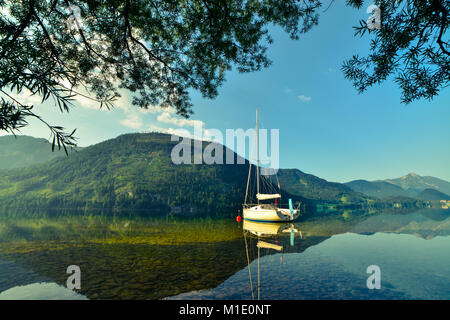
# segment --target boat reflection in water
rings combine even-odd
[[[259,222],[244,220],[243,225],[243,229],[246,251],[252,299],[255,299],[255,295],[253,285],[251,263],[257,254],[257,299],[260,300],[261,276],[261,272],[260,261],[261,255],[265,255],[273,253],[273,251],[283,252],[285,240],[283,241],[288,234],[290,238],[290,246],[294,246],[295,236],[303,240],[303,236],[300,230],[296,229],[294,223],[287,223],[283,224],[277,223]],[[283,255],[280,258],[280,263],[282,263]]]

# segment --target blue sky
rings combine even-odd
[[[219,90],[219,97],[213,100],[203,99],[200,94],[193,92],[194,113],[191,119],[201,121],[206,128],[217,128],[225,133],[225,129],[250,128],[254,126],[255,109],[258,108],[263,128],[280,128],[280,168],[296,168],[331,181],[345,182],[355,179],[373,180],[398,177],[413,172],[422,175],[430,175],[450,180],[450,124],[450,92],[448,88],[431,102],[422,100],[408,105],[400,104],[400,91],[392,81],[388,81],[359,95],[340,70],[343,61],[358,53],[364,55],[368,49],[370,37],[354,38],[352,28],[361,19],[368,19],[365,9],[357,10],[344,6],[343,1],[337,1],[321,16],[319,25],[296,41],[291,40],[283,31],[277,28],[271,29],[274,42],[267,53],[273,61],[272,66],[260,72],[248,74],[228,73],[226,83]],[[190,120],[184,120],[170,112],[163,112],[157,108],[143,112],[131,106],[125,94],[113,111],[99,110],[95,104],[85,99],[76,104],[70,113],[60,114],[54,106],[46,103],[35,108],[50,123],[63,125],[69,130],[76,128],[80,146],[85,146],[115,137],[123,133],[186,128],[194,122]],[[24,134],[46,138],[50,135],[45,128],[33,120],[30,126],[22,130]],[[25,98],[31,102],[38,103],[35,97]]]

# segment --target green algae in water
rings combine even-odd
[[[91,299],[158,299],[183,292],[215,286],[244,266],[245,261],[240,228],[235,222],[209,219],[164,221],[159,220],[143,220],[139,221],[94,219],[90,218],[50,219],[4,221],[0,222],[0,257],[18,264],[48,278],[63,286],[67,280],[66,267],[73,264],[80,266],[82,273],[82,288],[79,292]]]

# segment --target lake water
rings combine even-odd
[[[336,214],[330,217],[287,224],[236,222],[232,220],[136,220],[88,218],[45,219],[0,221],[0,299],[450,299],[450,211],[430,209],[404,214],[374,214],[361,216]],[[67,275],[66,270],[69,265],[78,265],[81,270],[81,289],[74,291],[66,288]],[[373,273],[367,273],[368,266],[376,266],[380,272],[380,289],[368,289],[367,280]]]

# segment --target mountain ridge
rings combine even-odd
[[[0,169],[22,168],[37,164],[43,163],[64,155],[64,151],[60,151],[56,147],[54,152],[51,152],[51,143],[47,140],[43,138],[37,138],[25,135],[7,135],[5,136],[0,136]]]
[[[85,148],[65,158],[57,158],[45,163],[33,166],[33,168],[1,170],[5,179],[0,181],[0,207],[7,208],[47,209],[62,208],[66,211],[75,210],[87,213],[91,211],[110,212],[129,211],[146,213],[151,212],[167,213],[177,206],[188,212],[198,212],[202,211],[215,212],[221,211],[234,212],[242,206],[248,174],[248,160],[242,165],[224,165],[190,164],[176,165],[171,160],[171,151],[180,142],[173,142],[170,135],[159,133],[135,133],[122,135]],[[330,201],[336,203],[364,202],[368,198],[339,183],[330,183],[323,179],[304,173],[299,170],[286,170],[280,169],[283,199],[292,198],[309,206],[316,201]],[[290,186],[288,182],[293,176],[296,180]],[[202,142],[203,152],[205,147],[210,142]],[[222,145],[224,158],[227,148]],[[319,190],[316,195],[314,186]],[[239,155],[233,153],[236,160]],[[306,182],[308,188],[302,188]]]
[[[289,193],[300,194],[306,198],[321,201],[330,201],[330,199],[339,200],[343,203],[352,202],[363,202],[365,197],[365,196],[358,192],[355,193],[352,189],[345,185],[340,183],[328,181],[311,174],[305,173],[298,169],[295,168],[291,169],[279,169],[277,176],[280,182]],[[272,177],[272,181],[275,182],[274,177]]]
[[[401,187],[406,190],[410,189],[411,190],[420,190],[422,191],[428,188],[436,189],[438,191],[448,194],[450,193],[450,182],[443,179],[431,176],[421,176],[415,173],[410,173],[399,178],[389,179],[384,180],[391,183],[392,183]]]
[[[450,200],[450,196],[439,191],[435,189],[429,188],[428,188],[419,193],[416,197],[418,198],[416,199],[427,200]]]
[[[346,183],[344,183],[355,191],[361,192],[367,195],[374,196],[382,199],[396,196],[411,197],[423,200],[434,200],[432,199],[423,199],[423,194],[419,197],[418,197],[424,190],[431,189],[446,195],[450,193],[450,182],[442,179],[430,176],[421,176],[415,173],[410,173],[399,178],[379,180],[370,181],[364,180],[354,180]],[[427,195],[431,195],[430,192],[424,194]]]
[[[14,212],[21,208],[26,212],[50,212],[79,213],[132,214],[141,215],[170,213],[175,208],[189,214],[204,212],[219,214],[235,212],[241,210],[247,181],[249,161],[245,159],[245,165],[238,165],[236,160],[239,156],[233,152],[235,165],[217,164],[187,164],[175,165],[170,157],[174,147],[181,142],[171,141],[171,135],[160,133],[129,133],[84,148],[80,151],[71,153],[68,157],[58,157],[49,161],[26,168],[1,170],[3,178],[0,182],[0,209]],[[297,169],[279,169],[278,174],[284,204],[289,197],[309,208],[307,211],[314,212],[317,204],[330,204],[342,207],[349,206],[374,204],[376,198],[354,190],[343,184],[326,180]],[[270,176],[268,182],[276,191],[278,182],[274,176]],[[399,199],[379,202],[381,206],[391,203]],[[202,141],[202,153],[210,142]],[[191,158],[195,151],[195,143],[191,143]],[[225,158],[228,149],[220,144]],[[399,201],[412,202],[406,196]]]
[[[178,142],[173,142],[170,135],[156,133],[126,134],[85,148],[79,152],[72,153],[68,158],[55,158],[50,161],[27,168],[3,170],[1,172],[4,178],[0,180],[0,209],[13,211],[19,208],[34,211],[51,211],[56,208],[60,211],[69,213],[73,211],[84,213],[97,212],[144,215],[151,214],[168,213],[175,207],[179,207],[188,213],[209,212],[220,214],[233,212],[242,206],[248,174],[248,160],[244,164],[226,165],[188,164],[176,165],[171,160],[171,151]],[[306,203],[311,201],[282,190],[283,197]],[[233,153],[236,160],[238,154]],[[207,144],[202,142],[203,148]]]

